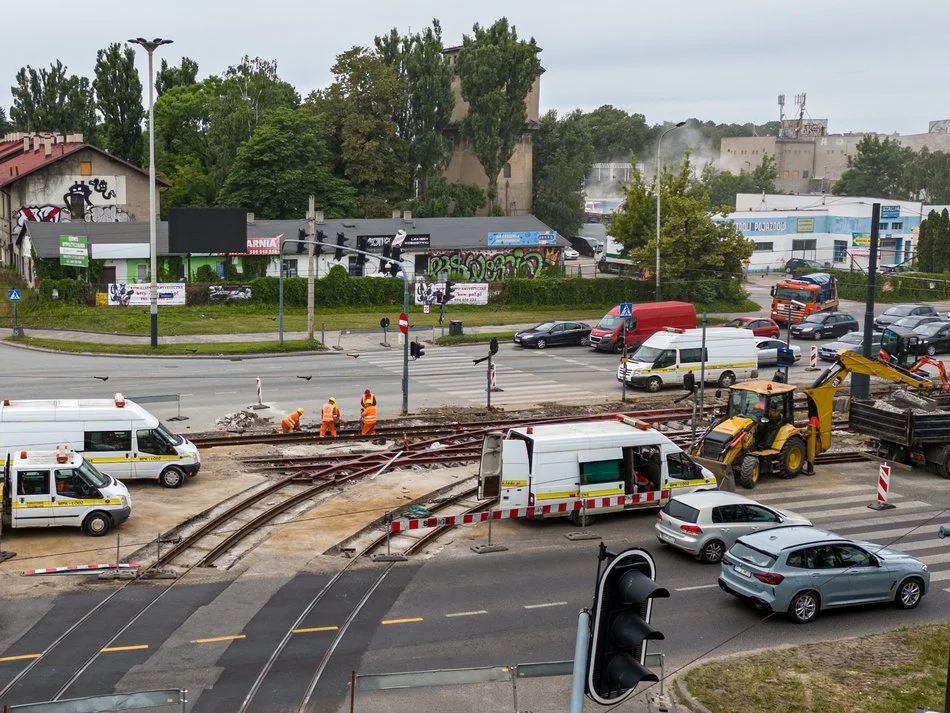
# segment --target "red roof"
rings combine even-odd
[[[80,150],[88,148],[110,159],[147,176],[148,171],[90,144],[70,142],[53,144],[49,155],[45,154],[45,149],[23,151],[23,140],[13,142],[0,142],[0,187],[13,182],[26,175],[42,168]],[[170,185],[159,176],[155,179],[157,185],[166,187]]]

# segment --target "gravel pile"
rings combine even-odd
[[[269,419],[263,418],[259,416],[253,411],[240,411],[227,414],[216,420],[216,425],[226,431],[234,433],[244,433],[246,430],[267,424],[269,424]]]

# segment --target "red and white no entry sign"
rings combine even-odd
[[[405,313],[401,313],[399,317],[399,329],[403,334],[407,334],[409,325],[408,321],[408,317]]]

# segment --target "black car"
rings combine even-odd
[[[519,332],[514,335],[513,341],[523,347],[535,347],[539,349],[543,349],[548,346],[565,345],[576,345],[585,346],[589,345],[589,338],[592,327],[585,323],[566,321],[548,321],[537,325],[531,329]]]
[[[818,261],[801,258],[792,258],[786,262],[784,270],[786,274],[791,274],[798,270],[802,270],[806,269],[810,270],[823,268],[822,264]]]
[[[579,236],[570,238],[571,246],[582,255],[595,258],[597,254],[602,251],[602,242],[594,238]]]
[[[932,356],[938,353],[950,352],[950,322],[931,322],[913,329],[919,337],[917,353],[925,353]]]
[[[858,331],[860,327],[854,317],[846,313],[834,311],[821,312],[807,316],[802,322],[792,325],[790,331],[793,336],[801,338],[809,338],[817,340],[828,337],[839,337],[851,332]]]
[[[938,315],[915,315],[900,318],[889,326],[893,327],[895,326],[915,330],[925,324],[942,321]]]
[[[882,314],[874,318],[874,325],[876,329],[882,330],[889,325],[904,317],[913,316],[939,316],[938,312],[932,305],[919,303],[920,304],[897,304],[890,307]]]

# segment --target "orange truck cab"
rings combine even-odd
[[[837,284],[834,275],[826,273],[814,273],[789,279],[779,280],[771,290],[772,301],[770,315],[778,324],[798,324],[810,315],[818,312],[837,309],[839,304]]]
[[[639,304],[632,304],[632,316],[625,318],[621,317],[621,305],[615,306],[604,316],[592,330],[589,338],[591,348],[601,351],[622,352],[625,339],[628,351],[637,348],[651,336],[667,327],[686,329],[694,329],[698,325],[694,306],[690,303],[671,301]]]

